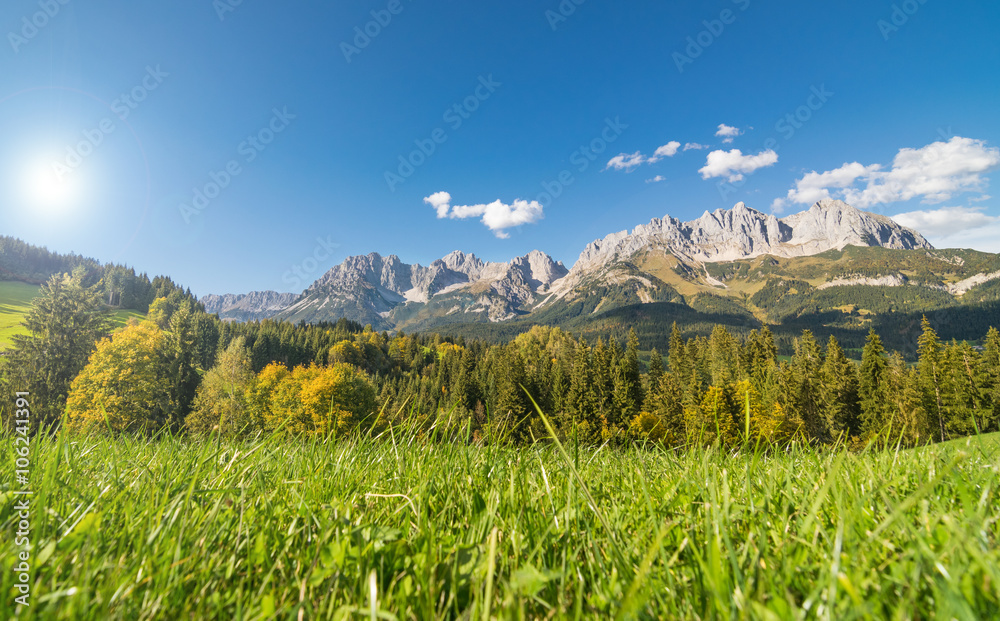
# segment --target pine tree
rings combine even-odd
[[[655,402],[659,395],[660,383],[664,373],[663,364],[663,360],[657,349],[652,348],[649,366],[646,378],[646,391],[642,409],[645,411],[652,411],[654,407],[650,404]]]
[[[821,370],[824,362],[822,352],[811,331],[805,330],[802,335],[795,343],[795,352],[791,365],[791,382],[788,403],[804,422],[806,434],[814,441],[825,442],[829,440],[829,432],[822,406],[822,379]]]
[[[690,382],[690,366],[686,350],[686,346],[676,322],[672,325],[669,341],[668,362],[670,372],[677,380],[680,385],[685,386]]]
[[[661,378],[657,392],[658,396],[656,406],[653,410],[666,430],[664,438],[667,443],[675,446],[684,443],[687,435],[685,426],[684,413],[683,392],[680,385],[672,373],[664,373]]]
[[[980,378],[979,382],[985,398],[983,432],[1000,430],[1000,332],[995,328],[991,327],[986,337],[979,374]]]
[[[613,384],[612,407],[607,418],[610,426],[623,430],[638,413],[642,402],[642,391],[638,357],[638,340],[633,328],[629,334],[628,343],[625,354],[619,357],[613,371]]]
[[[828,344],[825,361],[821,373],[821,404],[831,434],[835,437],[842,436],[846,440],[859,432],[860,407],[858,374],[855,366],[846,356],[835,337],[831,335]]]
[[[739,362],[739,353],[736,341],[728,331],[722,325],[716,325],[713,330],[709,342],[711,384],[715,386],[726,386],[737,380],[737,366]]]
[[[169,423],[174,430],[180,429],[186,416],[190,413],[192,404],[201,378],[197,371],[197,358],[198,354],[195,330],[195,322],[192,316],[191,303],[187,302],[180,305],[170,317],[167,335],[167,350],[169,377],[171,383]]]
[[[598,337],[591,354],[591,364],[594,385],[593,390],[595,397],[595,406],[598,412],[606,416],[613,407],[614,371],[618,358],[616,341],[612,338],[609,347],[606,347],[602,338]]]
[[[594,390],[594,373],[591,364],[590,348],[582,337],[577,346],[571,376],[569,393],[567,397],[567,413],[569,420],[564,421],[564,427],[572,433],[572,425],[582,429],[581,439],[588,441],[599,438],[603,425],[597,409],[597,400]]]
[[[923,331],[918,340],[918,369],[921,387],[923,394],[924,408],[932,422],[937,425],[942,443],[946,438],[946,428],[945,413],[942,408],[941,389],[941,348],[938,336],[924,315],[921,325]]]
[[[32,392],[33,421],[40,424],[58,424],[62,417],[72,381],[85,366],[98,341],[110,333],[111,325],[109,314],[103,303],[99,286],[84,287],[84,269],[78,269],[71,275],[52,276],[42,287],[40,296],[35,299],[22,324],[28,331],[28,335],[13,336],[13,348],[8,357],[0,357],[0,376],[7,375],[17,390]]]
[[[880,338],[872,328],[868,334],[863,352],[859,376],[859,395],[861,408],[860,425],[862,436],[866,440],[878,435],[889,422],[890,413],[888,409],[886,382],[888,364],[883,346]]]

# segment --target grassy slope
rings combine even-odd
[[[21,321],[31,306],[31,302],[39,293],[41,287],[20,282],[0,281],[0,350],[10,347],[12,336],[28,333],[21,325]],[[136,311],[128,310],[116,310],[111,313],[116,328],[124,327],[130,318],[143,319],[145,315]]]
[[[39,286],[18,282],[0,281],[0,351],[10,346],[12,336],[19,334],[24,334],[25,330],[20,324],[24,315],[30,308],[31,301],[39,292]]]
[[[505,449],[477,446],[343,440],[338,443],[273,439],[253,442],[77,438],[59,451],[51,440],[36,440],[33,449],[33,614],[49,619],[244,618],[309,618],[367,618],[370,598],[398,619],[481,618],[486,607],[498,618],[609,618],[622,609],[643,618],[987,618],[1000,607],[999,448],[956,443],[896,453],[851,454],[795,450],[770,457],[697,450],[682,454],[580,450],[578,464],[586,490],[574,480],[570,463],[551,448]],[[10,593],[15,575],[5,549],[0,574],[0,591]],[[12,533],[16,521],[9,499],[0,503],[0,529]],[[0,598],[0,617],[11,617],[11,597]],[[13,470],[13,452],[3,450],[0,465]]]

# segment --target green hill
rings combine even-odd
[[[25,315],[31,307],[31,301],[40,293],[40,286],[16,281],[0,281],[0,351],[9,348],[12,344],[12,336],[28,333],[21,324]],[[145,318],[145,314],[133,310],[117,309],[111,313],[116,327],[124,327],[131,318],[141,319]]]
[[[0,281],[0,350],[8,348],[11,344],[11,338],[18,334],[22,334],[26,332],[20,324],[25,314],[30,308],[32,299],[37,296],[40,289],[40,286],[18,282]]]

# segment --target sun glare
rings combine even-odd
[[[71,203],[75,196],[77,183],[73,177],[76,173],[49,161],[42,160],[38,162],[28,170],[25,179],[25,190],[28,198],[38,206],[51,207],[64,207]]]

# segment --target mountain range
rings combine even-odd
[[[974,251],[938,251],[919,233],[881,215],[859,210],[841,201],[824,200],[801,212],[780,219],[738,203],[731,209],[708,212],[688,223],[667,216],[587,244],[570,270],[539,250],[504,263],[483,261],[474,255],[455,251],[427,266],[404,264],[397,255],[382,256],[377,253],[350,257],[324,274],[300,295],[262,292],[201,298],[207,309],[225,319],[242,321],[269,317],[296,322],[334,321],[343,317],[384,330],[422,330],[450,324],[505,324],[522,318],[537,323],[557,324],[571,318],[594,317],[618,308],[663,303],[680,304],[705,313],[721,309],[763,320],[782,320],[780,315],[835,303],[842,313],[860,315],[880,313],[885,305],[876,301],[870,310],[829,294],[832,289],[918,287],[920,299],[938,307],[962,298],[979,299],[993,294],[968,294],[979,289],[995,287],[1000,276],[1000,256]]]

